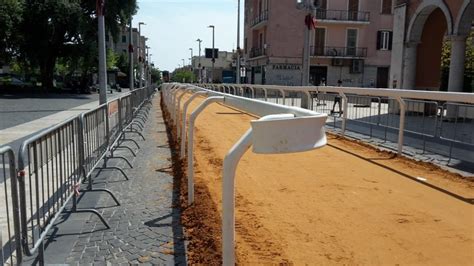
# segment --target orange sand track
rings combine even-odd
[[[237,259],[240,264],[267,264],[271,263],[310,264],[418,264],[441,265],[472,265],[474,261],[474,206],[462,199],[474,199],[474,192],[472,180],[463,179],[432,166],[397,157],[345,139],[329,136],[329,145],[321,149],[297,154],[275,155],[258,155],[248,151],[241,160],[236,174],[236,219]],[[196,204],[184,211],[183,219],[187,228],[187,235],[190,240],[189,251],[190,263],[218,264],[220,257],[220,231],[222,164],[225,154],[250,126],[249,121],[256,118],[218,104],[212,104],[197,119],[195,140]],[[415,181],[416,177],[426,178],[428,183],[440,190]],[[196,99],[189,110],[193,110],[202,99]]]

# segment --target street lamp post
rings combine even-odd
[[[139,22],[139,34],[138,38],[137,49],[139,61],[139,88],[141,88],[143,84],[142,85],[143,74],[144,62],[144,58],[142,57],[143,51],[144,50],[142,46],[141,39],[142,38],[141,33],[141,25],[146,25],[145,23],[141,22]]]
[[[238,7],[237,26],[237,54],[236,73],[236,83],[239,84],[241,83],[241,75],[240,70],[241,66],[240,43],[240,0],[238,0]]]
[[[134,88],[134,73],[133,54],[133,34],[132,21],[132,17],[130,17],[129,26],[129,70],[129,86],[130,90],[133,90]]]
[[[302,86],[309,86],[310,68],[310,58],[311,54],[310,49],[310,44],[312,28],[311,21],[306,21],[304,36],[303,58],[302,79]],[[307,12],[306,18],[307,20],[310,15],[312,20],[314,15],[315,9],[314,2],[311,0],[297,0],[297,8],[303,10]],[[302,93],[301,104],[301,108],[308,108],[308,100],[306,96]]]
[[[191,79],[191,83],[193,83],[194,72],[193,59],[193,48],[189,48],[191,54],[190,61],[190,69],[192,73]]]
[[[211,76],[211,83],[215,82],[214,81],[214,73],[215,55],[215,27],[214,25],[210,25],[207,27],[212,28],[212,59]]]
[[[192,68],[193,66],[193,61],[192,63],[193,55],[193,48],[189,48],[191,55],[190,60],[190,64]]]
[[[99,47],[98,46],[99,59],[99,67],[98,71],[99,85],[99,104],[103,104],[107,102],[107,94],[106,96],[107,83],[106,57],[105,32],[105,21],[104,17],[105,9],[105,0],[97,0],[97,11],[96,9],[98,20],[98,41]]]
[[[202,40],[200,39],[195,40],[199,43],[199,54],[198,61],[199,77],[199,83],[202,83],[202,74],[201,57],[201,44]]]

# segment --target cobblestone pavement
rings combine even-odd
[[[122,165],[130,179],[127,181],[118,171],[102,171],[94,180],[96,187],[105,187],[113,192],[122,205],[117,207],[111,197],[105,193],[90,192],[85,194],[78,207],[82,208],[94,205],[103,215],[112,228],[107,230],[96,215],[71,214],[69,219],[58,223],[56,232],[50,239],[46,251],[46,263],[89,264],[99,265],[112,264],[186,264],[185,245],[178,206],[179,194],[178,185],[173,180],[171,164],[171,155],[165,126],[159,106],[159,97],[156,95],[144,132],[145,140],[137,141],[141,147],[132,163],[134,168]],[[123,149],[117,152],[132,159],[130,151]],[[129,147],[134,147],[133,143],[127,142]],[[100,194],[95,200],[93,194]],[[87,218],[81,220],[81,216]]]

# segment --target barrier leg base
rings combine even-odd
[[[125,131],[128,133],[135,133],[139,135],[144,141],[146,140],[144,136],[140,132],[133,130],[134,131],[130,130],[132,131]]]
[[[96,169],[100,170],[98,171],[103,170],[116,170],[122,173],[122,174],[125,178],[126,180],[130,180],[129,179],[127,175],[121,168],[117,167],[97,167]]]
[[[81,193],[94,192],[105,192],[109,194],[115,202],[117,206],[122,206],[116,197],[113,193],[113,192],[107,189],[103,189],[97,188],[99,189],[92,189],[80,190]]]
[[[130,151],[135,158],[137,156],[135,152],[130,147],[123,145],[117,145],[115,148],[115,150],[119,148],[121,148],[126,149]]]
[[[92,213],[98,216],[99,218],[105,226],[109,229],[111,228],[107,221],[104,218],[97,210],[91,209],[79,209],[74,212],[79,213]]]
[[[108,160],[111,159],[120,159],[124,160],[127,163],[130,168],[133,168],[133,166],[127,158],[120,156],[111,156],[107,158]],[[133,151],[132,152],[133,154]],[[135,154],[134,155],[135,157]]]
[[[128,141],[132,142],[136,145],[139,150],[140,148],[139,144],[135,141],[136,140],[126,138],[122,138],[121,141],[123,142]]]

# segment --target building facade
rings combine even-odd
[[[106,46],[108,49],[112,49],[115,53],[120,54],[126,54],[128,59],[129,45],[129,27],[124,27],[119,34],[118,38],[119,39],[115,40],[109,35],[106,36]],[[146,59],[146,37],[140,36],[137,28],[132,28],[133,57],[133,60],[135,64],[139,62],[139,58]]]
[[[467,37],[472,30],[474,15],[474,1],[470,0],[398,0],[394,9],[394,35],[390,77],[390,84],[392,88],[409,89],[439,90],[441,86],[441,56],[443,45],[447,43],[451,48],[447,90],[455,92],[463,91],[464,86],[464,76],[465,68]]]
[[[310,43],[311,51],[310,83],[316,85],[324,84],[329,85],[338,85],[341,81],[343,86],[372,87],[387,88],[389,83],[392,43],[393,13],[394,3],[390,0],[314,0],[315,5],[319,8],[315,11],[316,23],[316,28],[312,30]],[[296,9],[296,0],[248,0],[245,4],[245,17],[244,50],[247,66],[247,82],[257,84],[302,85],[302,70],[305,22],[306,11]]]
[[[212,59],[204,56],[193,56],[192,61],[192,68],[199,82],[199,77],[202,76],[202,82],[211,82],[211,77],[213,77],[215,83],[235,83],[236,54],[234,52],[220,51],[219,50],[217,58],[215,58],[214,69],[214,75],[212,75]],[[231,78],[234,80],[229,80]]]

